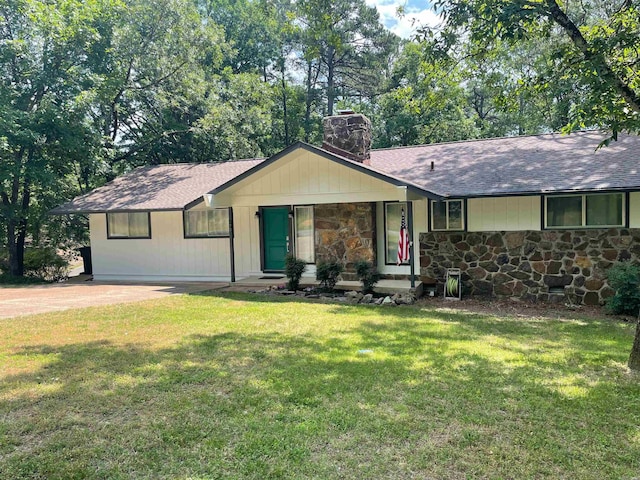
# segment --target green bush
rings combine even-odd
[[[24,257],[24,272],[25,276],[36,278],[51,282],[57,282],[68,278],[68,262],[64,258],[57,254],[56,250],[51,247],[36,247],[26,249]]]
[[[288,279],[288,283],[287,286],[289,290],[298,290],[301,277],[306,269],[306,262],[302,260],[297,258],[292,254],[288,254],[285,258],[285,273]]]
[[[608,280],[610,287],[616,291],[615,295],[608,300],[607,307],[613,314],[625,314],[638,316],[640,308],[640,266],[628,262],[624,262],[616,264],[608,270]]]
[[[342,264],[336,261],[321,261],[317,264],[316,273],[316,279],[321,282],[321,287],[331,291],[334,289],[340,275],[343,272],[344,268]]]
[[[365,260],[361,260],[357,262],[356,261],[355,266],[356,273],[363,286],[363,293],[367,294],[369,293],[373,293],[373,289],[375,285],[380,279],[381,276],[376,267],[370,262]]]

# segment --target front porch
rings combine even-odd
[[[397,280],[383,279],[378,282],[374,288],[374,292],[379,294],[392,295],[396,293],[414,293],[417,298],[423,295],[423,283],[416,279],[415,286],[412,288],[409,280]],[[265,275],[263,276],[254,276],[241,279],[232,284],[233,286],[264,288],[271,286],[286,284],[287,280],[286,276],[282,275]],[[362,285],[359,281],[347,280],[341,280],[336,285],[336,290],[351,291],[361,291]],[[300,283],[302,288],[319,286],[320,282],[312,277],[303,277]]]

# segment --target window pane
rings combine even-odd
[[[435,230],[444,230],[447,228],[446,217],[447,202],[431,202],[432,208],[432,228]]]
[[[405,201],[400,203],[389,203],[385,204],[386,212],[385,219],[386,223],[385,227],[386,231],[386,263],[396,263],[398,251],[399,233],[401,221],[401,214],[403,207],[405,211],[406,216],[406,205]]]
[[[306,206],[304,207],[296,207],[295,210],[296,252],[296,257],[308,263],[314,263],[315,259],[314,250],[314,229],[313,206]]]
[[[186,236],[206,236],[208,232],[208,220],[207,211],[189,211],[185,212],[186,232]]]
[[[109,237],[125,237],[129,236],[128,213],[108,213],[107,215],[109,231]]]
[[[128,213],[129,221],[129,237],[149,237],[149,215],[145,212],[138,212],[134,213]]]
[[[547,197],[547,226],[551,227],[572,226],[582,226],[582,196],[572,196],[570,197]]]
[[[209,212],[209,221],[208,234],[212,236],[223,236],[229,234],[229,213],[228,209],[215,209],[210,211]]]
[[[590,226],[600,225],[617,226],[623,224],[623,194],[606,194],[604,195],[590,195],[586,196],[586,224]]]
[[[462,230],[463,226],[462,213],[462,201],[448,201],[449,220],[448,229],[453,230]]]

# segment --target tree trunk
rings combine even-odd
[[[285,139],[284,146],[289,146],[290,142],[289,127],[288,123],[287,100],[286,81],[284,61],[283,59],[281,70],[282,99],[283,112],[284,132]]]
[[[307,63],[306,95],[305,103],[305,117],[304,122],[305,138],[305,142],[309,142],[310,138],[310,131],[311,127],[310,123],[312,100],[312,62],[310,59]]]
[[[629,368],[636,371],[640,371],[640,321],[637,322],[635,337],[628,363]]]
[[[327,77],[327,96],[328,116],[332,116],[335,99],[335,84],[335,64],[334,60],[335,56],[335,51],[334,47],[329,47],[327,59],[328,74]]]

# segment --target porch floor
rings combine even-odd
[[[423,289],[422,283],[417,279],[412,289],[409,280],[390,280],[382,279],[375,285],[374,292],[382,294],[391,294],[398,293],[415,292],[416,296],[421,296]],[[278,275],[266,275],[262,277],[247,277],[236,281],[233,285],[245,287],[261,287],[263,288],[274,285],[286,284],[287,279],[284,275],[282,278],[274,278]],[[358,281],[341,281],[336,284],[336,290],[342,290],[349,291],[353,290],[358,291],[362,289],[362,284]],[[303,277],[300,283],[301,287],[317,286],[321,283],[314,278],[307,277]]]

